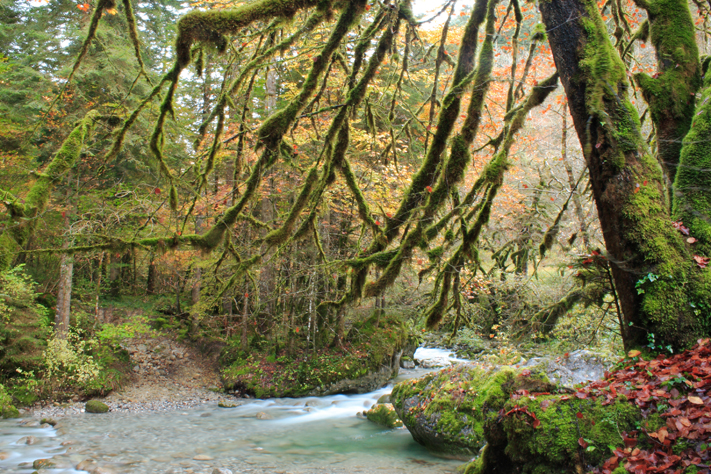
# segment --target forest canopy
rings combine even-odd
[[[710,137],[706,46],[711,3],[658,0],[551,0],[537,4],[511,0],[476,0],[472,6],[445,1],[426,12],[410,1],[258,0],[247,2],[76,2],[53,0],[46,2],[4,1],[0,6],[0,195],[6,211],[0,218],[0,269],[22,265],[56,298],[56,331],[67,331],[72,296],[99,309],[101,299],[124,292],[174,295],[173,313],[187,314],[193,328],[207,327],[248,347],[247,337],[265,337],[279,345],[304,340],[316,347],[342,344],[349,318],[368,305],[379,311],[404,312],[429,328],[467,326],[488,337],[502,324],[517,334],[546,335],[578,305],[597,307],[593,322],[618,335],[627,347],[654,344],[676,350],[709,333],[711,232],[708,220]],[[540,280],[547,283],[545,296],[535,290]]]

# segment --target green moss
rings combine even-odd
[[[1,411],[2,417],[6,419],[11,418],[20,418],[20,414],[18,409],[12,405],[7,405],[3,406]]]
[[[88,400],[85,405],[85,411],[88,413],[105,413],[109,411],[109,407],[104,403],[97,400]]]
[[[375,405],[370,409],[363,412],[367,419],[377,424],[390,429],[403,426],[402,422],[398,417],[392,405],[388,403]]]
[[[695,113],[690,130],[685,139],[681,154],[680,163],[674,183],[672,214],[675,220],[681,221],[689,228],[691,233],[699,241],[691,248],[700,255],[711,255],[711,225],[708,218],[708,211],[711,207],[711,197],[707,191],[711,185],[711,74],[706,79],[705,88],[699,106]]]
[[[318,171],[316,167],[313,167],[307,176],[300,193],[290,211],[283,225],[278,229],[271,232],[264,237],[264,241],[270,245],[277,245],[284,242],[292,230],[295,223],[301,212],[306,205],[311,195],[312,190],[318,178]]]
[[[635,75],[635,79],[642,90],[644,98],[649,104],[651,113],[657,132],[657,144],[659,160],[663,165],[670,182],[674,181],[679,162],[683,139],[689,130],[694,112],[695,94],[701,85],[701,78],[698,47],[695,38],[695,28],[688,3],[682,0],[652,0],[647,3],[647,11],[649,18],[649,33],[656,52],[658,73],[654,78],[642,73]]]
[[[507,442],[505,452],[513,462],[523,466],[522,472],[535,472],[535,469],[549,469],[543,472],[570,472],[569,469],[577,464],[582,464],[580,438],[595,448],[584,450],[585,465],[599,465],[611,456],[611,450],[617,447],[624,447],[624,441],[620,433],[634,429],[641,418],[640,409],[626,401],[618,400],[611,405],[603,406],[601,401],[573,398],[563,401],[557,396],[543,396],[532,399],[525,397],[507,402],[504,408],[510,415],[504,417],[502,426]],[[531,416],[522,411],[510,412],[522,408],[534,414],[541,423],[534,429]]]
[[[392,402],[401,419],[412,433],[416,441],[437,452],[454,455],[475,455],[485,442],[485,427],[498,419],[500,411],[514,392],[524,389],[533,392],[549,392],[555,388],[544,376],[537,375],[523,376],[521,372],[507,367],[490,372],[477,367],[459,366],[434,373],[417,380],[403,382],[395,386],[391,395]],[[425,436],[416,427],[424,427],[430,432],[430,436]]]
[[[237,8],[225,10],[192,11],[181,18],[178,23],[178,36],[176,42],[178,61],[182,68],[186,67],[190,62],[192,45],[196,42],[205,42],[217,45],[222,42],[225,35],[235,34],[242,28],[257,20],[292,17],[297,11],[324,3],[317,0],[257,0]]]
[[[409,332],[399,316],[393,314],[376,312],[365,320],[354,324],[344,340],[345,351],[333,348],[312,351],[292,357],[284,355],[274,359],[272,353],[267,354],[256,350],[248,354],[242,351],[240,341],[235,341],[223,350],[219,359],[223,384],[229,390],[238,388],[259,398],[278,397],[297,397],[324,390],[332,385],[345,380],[355,380],[391,365],[394,355],[400,352],[407,342]]]

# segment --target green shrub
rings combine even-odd
[[[48,311],[45,307],[37,303],[38,295],[35,291],[35,285],[25,273],[22,265],[0,273],[0,379],[7,380],[28,374],[37,371],[42,363],[42,354],[51,331],[50,322],[47,317]]]

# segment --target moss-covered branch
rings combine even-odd
[[[97,111],[90,111],[77,124],[65,140],[57,153],[47,166],[42,173],[36,173],[37,179],[25,197],[23,204],[17,198],[5,192],[3,198],[9,211],[13,226],[0,232],[0,270],[5,269],[11,265],[18,251],[26,245],[34,230],[37,216],[45,210],[48,204],[52,188],[78,161],[82,150],[95,122],[99,115]]]

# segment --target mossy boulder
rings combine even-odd
[[[406,381],[395,386],[391,395],[394,408],[415,440],[435,453],[458,457],[469,457],[482,453],[479,457],[464,467],[465,474],[494,474],[507,473],[534,474],[571,474],[585,472],[609,459],[616,448],[626,448],[622,433],[640,429],[650,433],[666,423],[661,417],[643,419],[641,409],[621,395],[613,399],[602,396],[595,398],[588,392],[557,388],[543,372],[524,368],[503,367],[487,371],[474,365],[457,365],[415,380]]]
[[[376,404],[369,410],[364,411],[363,413],[367,419],[381,426],[392,429],[392,428],[403,427],[403,422],[399,419],[397,414],[394,409],[392,404],[388,403],[381,404]]]
[[[420,379],[404,381],[394,387],[391,398],[395,410],[416,441],[435,453],[464,458],[469,458],[479,452],[485,443],[485,427],[495,422],[513,393],[549,393],[556,390],[544,374],[534,373],[529,370],[516,370],[506,367],[493,372],[471,365],[456,365],[428,375]]]
[[[409,336],[409,331],[399,316],[376,312],[367,319],[353,324],[340,348],[324,348],[319,350],[303,351],[292,357],[283,354],[263,353],[256,351],[246,353],[240,350],[238,341],[225,347],[219,357],[223,385],[227,391],[236,391],[258,398],[320,396],[342,393],[367,393],[383,386],[398,373],[400,358]]]
[[[105,413],[109,411],[109,407],[104,403],[97,400],[88,400],[85,405],[85,411],[88,413]]]
[[[499,473],[502,466],[508,466],[511,472],[526,474],[571,474],[589,471],[590,466],[598,466],[612,456],[612,450],[625,447],[622,433],[633,430],[643,419],[639,408],[622,397],[605,406],[601,400],[581,399],[575,396],[545,395],[544,396],[512,398],[504,404],[501,417],[486,426],[485,438],[488,443],[479,458],[466,466],[464,474],[490,474]]]

